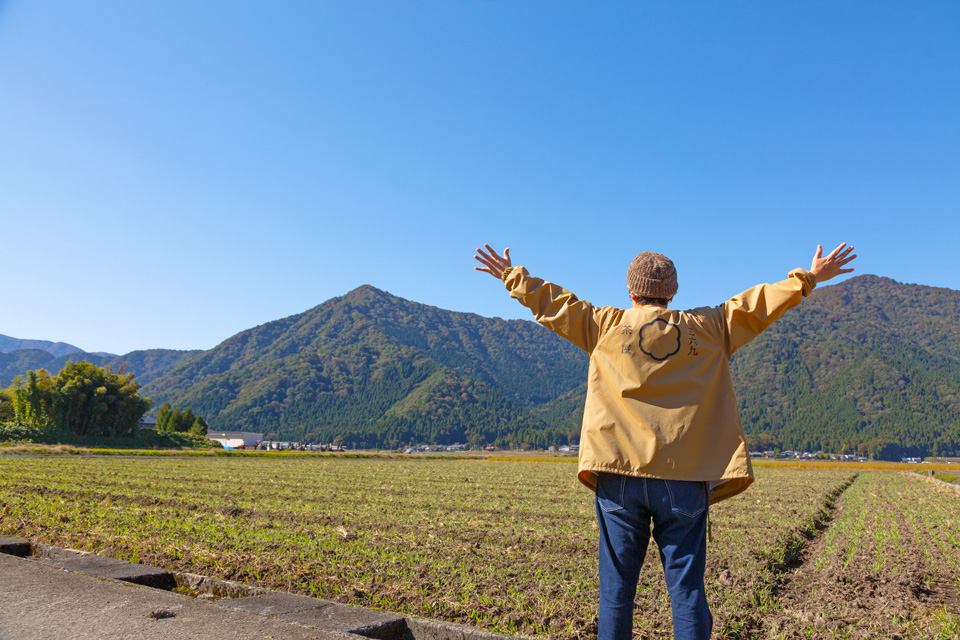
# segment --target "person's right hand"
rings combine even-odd
[[[486,267],[475,267],[475,270],[486,272],[499,279],[502,278],[503,272],[512,265],[509,253],[510,249],[506,248],[502,257],[488,244],[483,244],[487,252],[485,252],[481,249],[477,248],[477,255],[473,256]]]
[[[854,271],[854,269],[843,269],[844,266],[856,258],[856,254],[850,255],[855,247],[851,246],[845,249],[846,244],[845,241],[824,258],[822,255],[822,246],[818,245],[810,270],[818,283],[824,282],[838,275],[849,273]]]

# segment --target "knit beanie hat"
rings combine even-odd
[[[627,281],[629,289],[634,295],[642,297],[670,299],[676,294],[678,287],[676,270],[672,261],[664,255],[653,252],[642,252],[633,259],[627,271]]]

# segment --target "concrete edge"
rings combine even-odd
[[[415,618],[405,617],[406,623],[409,634],[405,640],[455,640],[503,640],[507,638],[513,639],[520,636],[509,636],[492,632],[484,631],[451,623],[447,623]]]
[[[267,589],[186,572],[173,571],[172,573],[177,587],[189,592],[195,592],[198,599],[216,600],[249,597],[270,593]]]
[[[489,632],[451,623],[421,619],[272,590],[185,572],[171,571],[123,561],[89,552],[0,536],[0,553],[36,561],[65,570],[142,588],[158,590],[192,600],[205,601],[214,606],[245,610],[251,613],[312,627],[311,620],[321,614],[323,618],[337,620],[333,626],[315,627],[348,638],[364,637],[373,640],[505,640],[519,637]],[[154,574],[153,569],[169,577],[162,579],[137,580],[137,574]],[[118,574],[131,573],[132,579],[117,578],[117,567],[128,564],[130,570]],[[262,606],[235,606],[241,601],[251,602],[261,600]]]

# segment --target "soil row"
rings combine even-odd
[[[789,562],[775,568],[778,574],[772,593],[776,603],[763,613],[753,636],[788,640],[805,638],[846,638],[857,640],[880,638],[948,639],[960,637],[960,583],[948,568],[960,558],[960,545],[943,544],[938,521],[960,506],[960,501],[941,500],[945,496],[930,492],[930,485],[904,474],[868,473],[858,477],[855,484],[847,486],[829,509],[829,517],[815,527],[805,544],[799,547]]]

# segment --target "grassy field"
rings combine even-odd
[[[572,465],[488,459],[289,457],[275,455],[189,458],[86,458],[71,456],[0,458],[0,534],[90,550],[126,559],[421,617],[453,621],[491,630],[561,640],[590,637],[596,633],[596,527],[592,494],[578,485]],[[707,583],[718,638],[866,638],[871,637],[954,638],[960,634],[958,603],[960,564],[960,494],[949,487],[906,473],[842,469],[800,469],[760,466],[755,484],[747,493],[712,508]],[[669,604],[653,544],[637,599],[636,637],[657,638],[670,636]]]

